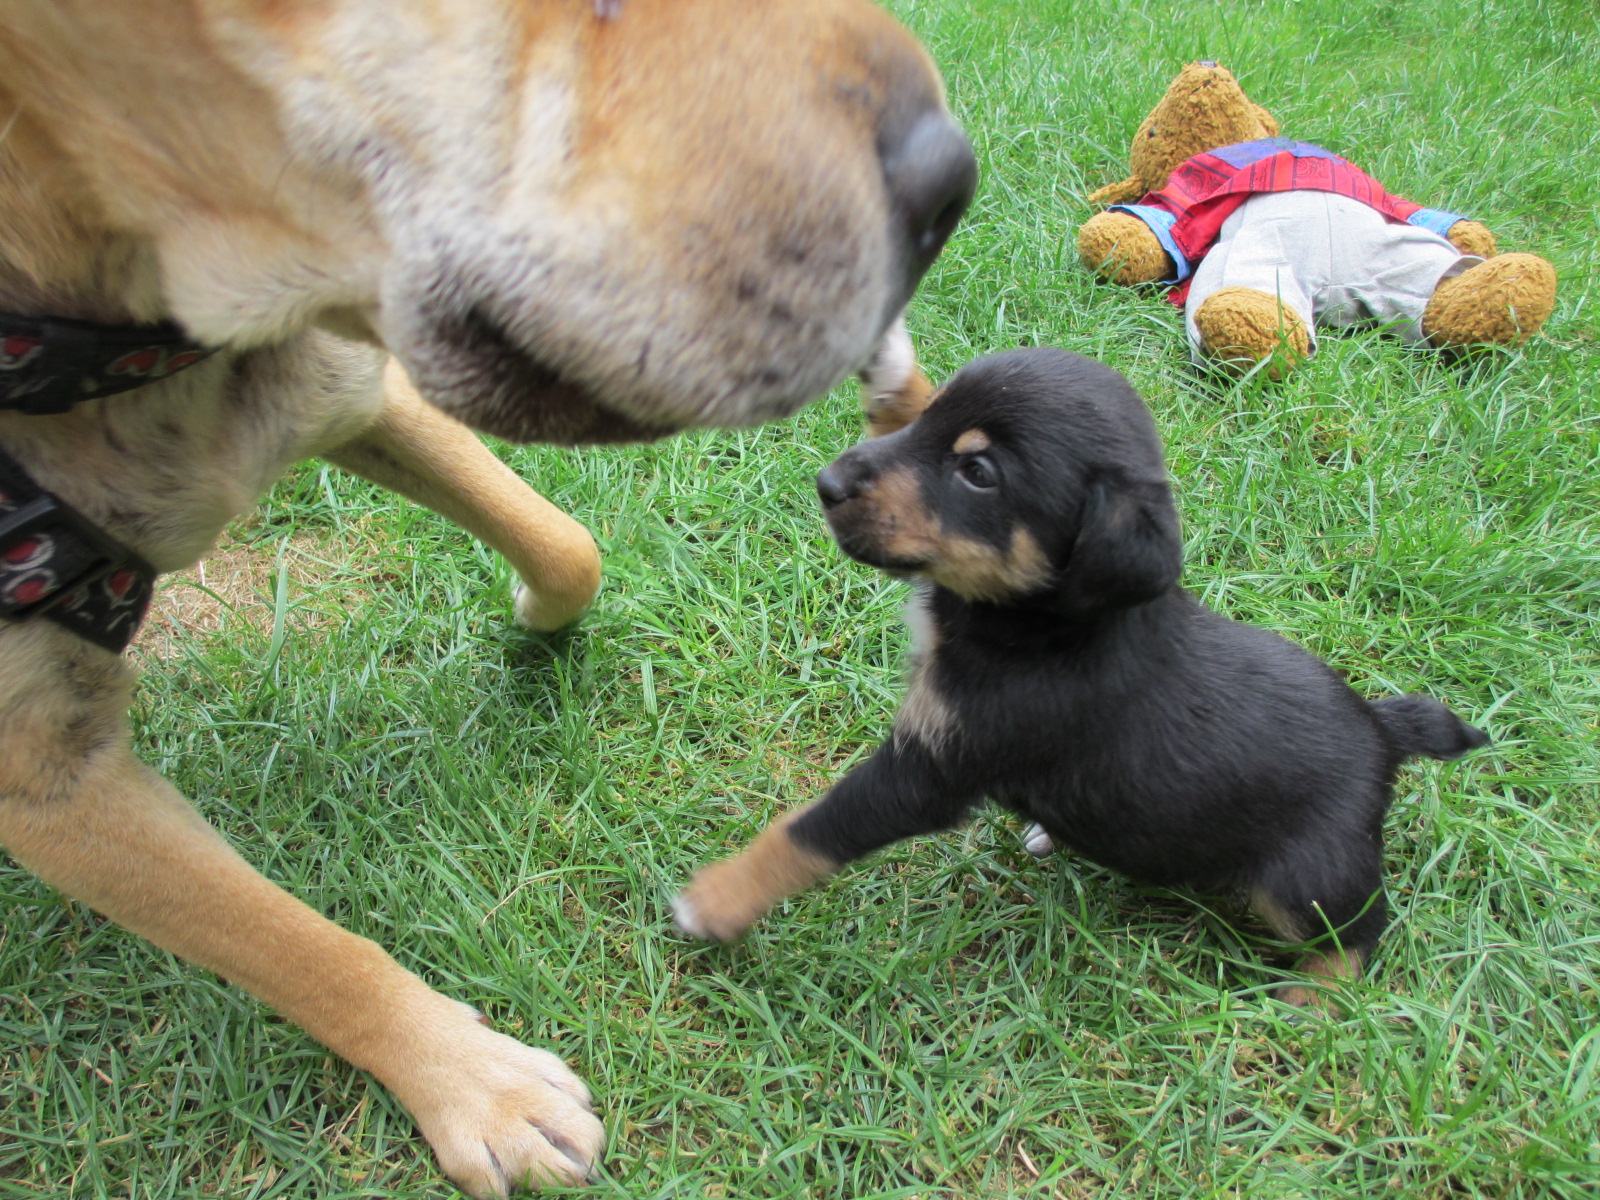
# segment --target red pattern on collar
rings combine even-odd
[[[31,318],[0,314],[0,408],[40,415],[63,412],[80,402],[132,390],[165,378],[207,358],[215,350],[193,341],[175,324],[111,326],[53,318]]]
[[[14,459],[0,450],[0,617],[23,621],[41,616],[114,653],[125,650],[143,619],[152,598],[156,572],[135,553],[112,538],[52,494],[41,489]]]

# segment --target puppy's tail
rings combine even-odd
[[[1395,749],[1402,758],[1425,756],[1443,760],[1456,759],[1474,749],[1489,744],[1490,738],[1482,730],[1463,721],[1440,702],[1426,695],[1406,694],[1368,702]]]

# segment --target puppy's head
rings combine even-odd
[[[834,535],[847,555],[896,574],[921,575],[972,602],[1050,607],[1073,619],[1149,601],[1175,585],[1181,566],[1181,543],[1158,436],[1144,403],[1121,375],[1097,362],[1055,349],[1026,349],[993,355],[971,362],[948,382],[919,420],[896,434],[854,445],[818,476],[818,490]]]

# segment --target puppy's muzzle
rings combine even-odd
[[[889,542],[911,514],[898,511],[904,499],[896,488],[885,488],[882,470],[894,458],[884,449],[899,444],[901,432],[854,446],[819,473],[815,484],[831,531],[839,547],[853,559],[898,575],[913,571],[923,564],[921,556],[913,560],[891,550]]]
[[[874,489],[875,471],[865,457],[846,453],[818,473],[816,484],[819,499],[825,511],[831,512],[848,501],[870,493]]]

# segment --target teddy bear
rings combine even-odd
[[[1315,351],[1314,329],[1373,322],[1391,327],[1407,342],[1457,349],[1482,344],[1517,345],[1535,333],[1550,315],[1556,295],[1556,274],[1548,260],[1526,253],[1497,254],[1494,236],[1481,223],[1394,197],[1348,161],[1317,146],[1279,137],[1279,124],[1266,110],[1250,101],[1230,71],[1209,61],[1186,66],[1136,132],[1130,152],[1131,177],[1090,194],[1089,202],[1111,206],[1085,223],[1077,237],[1080,259],[1103,279],[1123,284],[1169,281],[1172,301],[1183,308],[1192,358],[1241,373],[1270,358],[1264,369],[1271,379]]]

